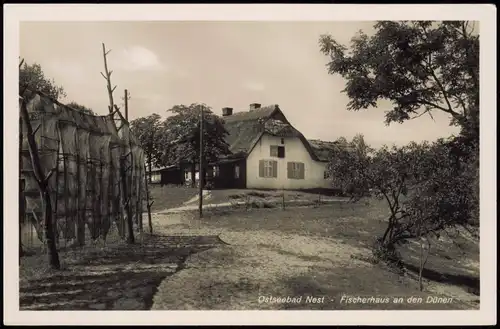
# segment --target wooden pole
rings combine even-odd
[[[128,232],[127,243],[131,244],[135,243],[133,228],[133,223],[132,216],[131,207],[130,203],[131,199],[129,194],[127,174],[126,173],[128,170],[126,166],[126,157],[122,157],[121,160],[121,168],[120,168],[122,184],[122,192],[125,210],[126,211],[127,221]]]
[[[65,221],[64,236],[63,236],[65,248],[67,244],[67,238],[69,229],[68,228],[68,218],[70,214],[68,210],[69,206],[69,193],[72,193],[72,191],[69,191],[68,184],[67,158],[69,156],[66,154],[64,152],[62,156],[63,166],[64,191],[64,215]],[[57,201],[56,204],[56,214],[55,219],[56,227],[57,229],[57,222],[58,218],[57,213]],[[59,169],[56,173],[56,181],[58,181],[59,173]],[[58,184],[59,182],[55,183]],[[58,158],[59,161],[59,155]]]
[[[77,215],[76,213],[77,219],[77,242],[79,246],[83,246],[85,243],[85,210],[86,205],[85,200],[82,205],[81,199],[82,186],[81,188],[82,180],[81,176],[82,172],[82,160],[80,156],[79,151],[76,156],[77,166],[77,173],[76,178],[77,184],[79,191],[78,196],[75,201],[77,205]],[[78,137],[76,137],[77,142],[80,142]],[[80,136],[77,133],[76,136]],[[83,206],[83,211],[82,209]]]
[[[282,188],[282,209],[285,210],[285,194],[284,185]]]
[[[127,89],[125,89],[124,94],[124,100],[125,114],[125,118],[128,122],[128,93]]]
[[[200,154],[199,155],[199,218],[203,218],[202,206],[203,208],[203,107],[204,106],[200,105],[200,136],[199,145],[200,143],[199,150]]]
[[[20,116],[19,121],[19,179],[19,257],[25,256],[22,245],[22,230],[24,226],[25,218],[25,200],[24,195],[25,183],[24,185],[25,180],[21,178],[23,166],[23,150],[22,146],[23,142],[22,123],[22,120]]]
[[[148,220],[149,230],[151,235],[153,234],[153,230],[151,212],[151,206],[153,205],[154,201],[150,202],[149,196],[148,179],[146,174],[145,179],[146,198],[148,215]],[[146,172],[146,165],[144,165],[144,168]]]

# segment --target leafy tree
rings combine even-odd
[[[66,105],[71,108],[82,112],[87,113],[85,114],[95,115],[95,114],[92,109],[88,108],[85,106],[79,104],[73,101],[67,104]]]
[[[474,23],[463,21],[432,22],[428,21],[381,21],[374,25],[375,32],[371,37],[361,31],[351,41],[350,49],[334,40],[330,35],[322,35],[319,41],[321,50],[330,60],[327,65],[329,74],[338,74],[347,80],[345,91],[349,98],[348,110],[359,110],[377,106],[378,101],[385,100],[393,103],[393,109],[386,113],[385,124],[396,122],[401,123],[427,114],[431,116],[438,110],[450,115],[450,124],[462,128],[459,136],[429,144],[412,143],[404,147],[382,148],[365,156],[361,153],[338,150],[330,165],[334,179],[356,187],[358,192],[371,187],[378,196],[386,200],[390,210],[387,229],[379,240],[379,251],[387,258],[397,259],[394,246],[412,238],[422,238],[457,225],[478,225],[479,159],[479,38],[474,29]],[[360,143],[352,143],[355,148]]]
[[[31,66],[25,63],[20,66],[19,73],[19,90],[21,94],[27,88],[33,91],[39,91],[56,100],[66,97],[63,86],[58,86],[53,79],[46,77],[40,65],[41,64],[33,63]]]
[[[163,156],[163,163],[176,164],[183,162],[191,163],[191,177],[195,176],[195,166],[199,163],[200,137],[200,109],[203,109],[203,154],[205,163],[218,160],[220,156],[230,154],[229,147],[225,140],[225,136],[229,133],[225,129],[223,120],[218,116],[213,113],[209,107],[203,104],[192,104],[188,106],[184,105],[177,105],[169,110],[173,115],[168,117],[163,124],[162,134]],[[195,184],[194,178],[191,183],[193,187]]]
[[[145,153],[149,171],[151,173],[153,162],[156,166],[159,164],[161,159],[160,155],[161,127],[161,119],[160,115],[153,113],[152,115],[136,119],[130,122],[131,132],[138,138],[139,142]]]
[[[333,184],[342,188],[358,199],[366,195],[367,190],[373,190],[374,196],[385,200],[390,211],[387,228],[381,239],[381,243],[390,250],[396,242],[392,236],[404,213],[401,198],[408,195],[408,191],[418,178],[422,156],[426,151],[429,145],[412,143],[404,147],[389,147],[385,146],[377,150],[371,149],[364,141],[361,134],[348,143],[348,148],[335,148],[328,168],[332,173]]]
[[[479,37],[474,31],[474,23],[463,21],[446,21],[442,22],[420,21],[381,21],[374,24],[375,34],[370,37],[362,31],[351,40],[351,50],[340,44],[329,35],[322,35],[319,40],[321,52],[329,57],[330,61],[327,65],[329,74],[339,74],[348,81],[344,91],[350,98],[348,110],[358,110],[376,106],[378,100],[389,100],[395,107],[386,113],[386,123],[401,122],[427,114],[431,116],[434,111],[442,111],[451,116],[451,125],[460,125],[463,134],[478,138],[479,130]]]
[[[357,134],[350,143],[346,138],[341,137],[336,140],[335,144],[328,167],[329,175],[334,178],[332,182],[335,187],[340,189],[343,193],[351,197],[351,201],[357,201],[361,198],[368,195],[370,187],[366,178],[363,174],[363,168],[367,168],[370,154],[375,150],[365,143],[363,134]],[[348,165],[351,161],[355,167],[351,171],[342,166]],[[343,172],[343,179],[339,179],[335,176],[342,174]]]
[[[428,251],[430,247],[429,237],[433,235],[437,237],[451,227],[461,226],[470,229],[478,226],[478,205],[476,185],[471,183],[478,179],[477,172],[477,159],[471,149],[475,146],[469,146],[454,136],[447,140],[441,139],[433,143],[424,142],[419,144],[414,142],[402,147],[393,146],[389,147],[385,146],[377,150],[371,149],[365,142],[360,134],[344,147],[334,148],[329,166],[334,186],[339,186],[354,198],[358,199],[367,195],[365,191],[372,190],[374,196],[385,201],[389,210],[386,229],[377,240],[373,250],[375,257],[401,267],[400,257],[396,247],[409,239],[428,240]],[[426,263],[422,262],[420,276]]]

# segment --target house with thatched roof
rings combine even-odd
[[[226,169],[219,168],[214,176],[214,185],[236,185],[233,187],[283,189],[295,189],[324,188],[329,187],[330,183],[325,174],[329,154],[325,150],[325,145],[320,145],[307,140],[303,134],[291,125],[278,105],[263,106],[253,103],[248,110],[234,113],[231,108],[223,108],[222,115],[225,122],[225,127],[229,134],[226,139],[232,154],[226,161],[231,161],[232,165],[222,164]],[[231,170],[233,172],[232,183],[228,175]]]
[[[292,126],[278,105],[262,106],[254,102],[246,111],[233,112],[233,108],[226,107],[222,109],[222,117],[228,134],[226,138],[231,154],[207,166],[207,183],[214,188],[245,188],[268,189],[308,189],[329,188],[331,184],[326,173],[330,151],[336,143],[317,140],[308,140],[302,133]],[[158,168],[154,170],[158,182],[165,184],[177,184],[181,181],[185,183],[190,180],[190,167],[182,165],[176,169],[172,166],[165,168]],[[198,179],[197,169],[195,179]]]
[[[231,154],[207,166],[207,184],[215,188],[248,188],[271,189],[306,189],[329,188],[330,182],[326,173],[329,154],[335,143],[316,140],[307,140],[302,133],[292,126],[278,105],[271,105],[263,107],[259,104],[253,103],[248,110],[233,113],[233,109],[227,107],[222,109],[222,116],[228,134],[226,138]],[[172,167],[166,168],[158,168],[157,174],[161,173],[161,178],[157,175],[157,181],[166,184],[190,181],[190,167],[181,165],[178,169]]]

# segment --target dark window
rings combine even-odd
[[[284,138],[281,138],[281,144],[284,144]]]
[[[285,156],[285,147],[283,146],[279,146],[273,145],[271,146],[270,147],[270,156],[273,157],[284,158]]]

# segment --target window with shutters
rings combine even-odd
[[[218,177],[219,175],[219,167],[217,166],[213,166],[212,171],[213,178],[214,177]]]
[[[270,156],[273,157],[284,158],[285,156],[285,147],[283,146],[271,145],[270,148]]]
[[[277,176],[277,161],[273,160],[260,160],[259,163],[259,177],[268,178],[276,178]]]
[[[288,162],[287,164],[287,168],[288,178],[291,179],[304,179],[305,177],[305,168],[304,163],[298,162]]]

